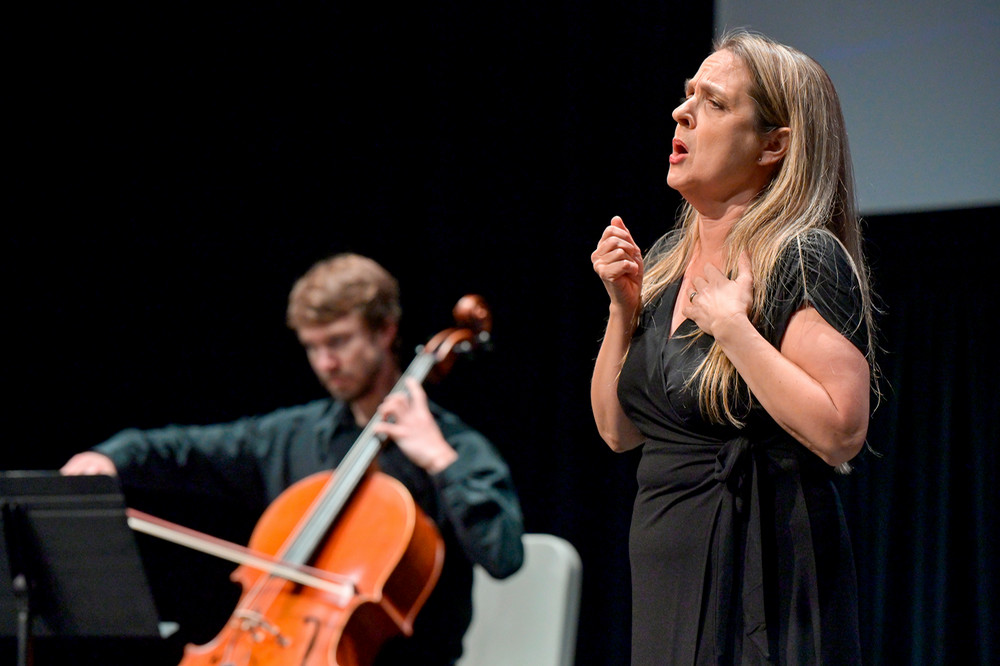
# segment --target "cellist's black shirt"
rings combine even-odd
[[[127,494],[130,488],[152,491],[180,492],[209,501],[217,497],[238,503],[257,516],[290,485],[314,473],[335,468],[361,433],[345,403],[326,399],[224,424],[204,426],[173,426],[151,430],[125,430],[95,449],[113,459]],[[471,619],[472,564],[478,564],[495,577],[505,577],[517,571],[523,559],[521,511],[508,467],[490,442],[451,413],[431,403],[430,408],[446,440],[459,453],[457,461],[433,477],[412,463],[390,442],[377,459],[380,470],[402,481],[424,512],[437,524],[445,543],[446,553],[442,575],[416,620],[413,638],[389,640],[384,646],[377,663],[450,664],[461,654],[461,641]]]

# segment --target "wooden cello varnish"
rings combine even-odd
[[[398,634],[412,635],[413,621],[438,580],[444,560],[444,545],[435,525],[416,504],[401,482],[373,468],[383,440],[373,434],[374,420],[366,427],[335,472],[319,472],[291,486],[268,507],[255,527],[248,546],[251,552],[274,556],[289,566],[305,566],[331,573],[344,583],[338,592],[292,581],[241,563],[231,576],[244,589],[238,606],[219,634],[204,646],[187,645],[180,666],[363,666],[371,663],[386,640]],[[432,369],[446,372],[456,351],[464,351],[488,337],[489,313],[480,298],[466,295],[454,309],[457,321],[475,321],[474,328],[447,329],[428,342],[403,374],[393,391],[402,390],[407,377],[422,381]]]
[[[401,482],[379,472],[370,472],[357,488],[354,497],[337,521],[334,537],[327,540],[310,565],[352,579],[357,591],[346,601],[331,593],[270,576],[251,567],[239,566],[232,576],[247,592],[222,631],[208,645],[186,647],[182,666],[206,665],[316,666],[370,664],[385,640],[399,633],[410,635],[414,618],[436,582],[443,563],[444,549],[434,525],[418,508]],[[256,526],[248,546],[254,551],[277,555],[302,517],[331,478],[330,472],[315,474],[290,487],[268,508]]]

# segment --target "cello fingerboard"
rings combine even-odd
[[[381,419],[377,414],[366,426],[337,468],[337,472],[320,494],[308,516],[303,519],[281,559],[292,565],[306,565],[324,541],[331,527],[341,513],[381,450],[386,436],[374,433],[374,428]],[[422,383],[437,362],[436,355],[420,350],[389,393],[406,392],[405,381],[411,377]]]

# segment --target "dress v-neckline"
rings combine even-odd
[[[673,325],[674,313],[677,307],[677,300],[679,296],[680,287],[683,281],[682,277],[676,281],[669,287],[673,292],[672,304],[669,311],[670,312],[668,324],[668,334],[667,339],[672,340],[680,329],[688,322],[694,322],[686,317],[679,322],[675,328]]]

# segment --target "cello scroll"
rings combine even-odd
[[[491,310],[482,296],[475,294],[468,294],[459,299],[453,309],[453,314],[457,327],[446,329],[437,334],[417,351],[422,354],[429,354],[434,360],[434,365],[429,370],[428,380],[434,382],[439,381],[450,371],[458,354],[469,353],[480,347],[487,347],[491,340],[493,319]]]

